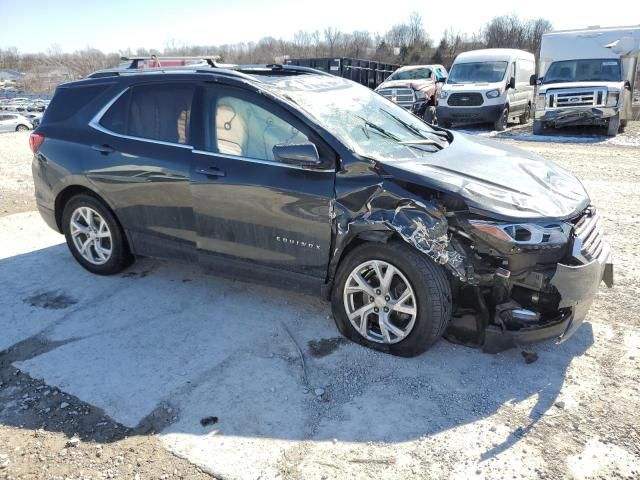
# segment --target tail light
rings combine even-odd
[[[45,139],[44,135],[40,133],[31,133],[30,137],[29,138],[29,144],[32,151],[35,154],[38,150]]]

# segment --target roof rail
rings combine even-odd
[[[179,66],[140,68],[132,66],[136,62],[148,59],[152,57],[137,57],[125,59],[132,62],[130,66],[99,70],[88,75],[87,78],[103,78],[123,75],[161,73],[176,73],[190,71],[197,73],[221,73],[237,76],[247,77],[247,75],[268,72],[291,73],[308,73],[332,76],[330,73],[308,67],[297,66],[293,65],[269,64],[252,64],[248,65],[222,64],[218,63],[211,58],[203,59],[200,57],[162,57],[165,59],[193,59],[204,60],[202,63]],[[153,56],[153,60],[157,61],[157,57]]]
[[[138,69],[140,66],[140,62],[150,61],[157,63],[152,68],[162,68],[162,62],[168,63],[181,62],[194,61],[206,64],[213,67],[218,66],[217,62],[221,57],[217,55],[189,56],[158,56],[154,54],[153,55],[147,56],[130,57],[122,56],[120,61],[127,61],[131,62],[127,68],[130,69]],[[181,66],[187,66],[185,63]]]

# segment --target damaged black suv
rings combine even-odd
[[[432,126],[374,92],[351,81],[306,68],[286,66],[219,66],[213,62],[208,66],[107,70],[59,87],[38,129],[31,136],[36,197],[41,215],[50,226],[65,235],[71,253],[84,268],[98,274],[113,274],[125,268],[135,256],[166,257],[196,262],[225,275],[318,292],[330,299],[338,329],[351,340],[401,356],[419,355],[442,336],[492,349],[555,337],[567,339],[582,322],[602,280],[612,285],[611,249],[602,236],[601,221],[581,183],[574,176],[543,159],[516,148]]]

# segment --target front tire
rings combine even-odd
[[[425,255],[406,244],[399,242],[391,242],[386,244],[370,243],[356,247],[342,262],[338,270],[332,293],[332,308],[336,324],[340,332],[351,340],[371,348],[404,357],[412,357],[424,352],[442,336],[451,318],[451,295],[450,284],[444,270]]]
[[[86,194],[80,194],[71,198],[64,207],[62,218],[62,226],[68,247],[76,260],[87,270],[95,274],[108,275],[118,273],[131,263],[132,258],[123,232],[115,217],[107,206],[100,200],[93,196]]]
[[[544,132],[544,126],[542,121],[538,120],[534,120],[533,127],[533,134],[536,135],[542,135]]]
[[[16,131],[20,132],[29,130],[29,128],[27,126],[23,125],[19,125],[16,127]]]
[[[505,107],[498,118],[495,120],[494,125],[494,129],[497,131],[504,131],[507,127],[509,114],[509,110],[508,107]]]
[[[423,118],[425,122],[431,124],[435,124],[437,123],[436,114],[436,107],[427,105]]]
[[[614,137],[616,136],[620,129],[620,117],[619,113],[614,116],[609,118],[607,126],[607,136]]]

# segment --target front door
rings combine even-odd
[[[334,192],[335,160],[333,152],[303,124],[273,102],[246,90],[220,85],[207,85],[202,88],[201,121],[202,144],[198,150],[194,150],[191,177],[191,186],[197,230],[197,244],[206,261],[217,263],[213,256],[240,261],[260,267],[270,267],[324,279],[329,259],[331,243],[331,200]],[[274,145],[309,141],[315,143],[323,163],[315,168],[284,164],[275,160],[273,150]]]

